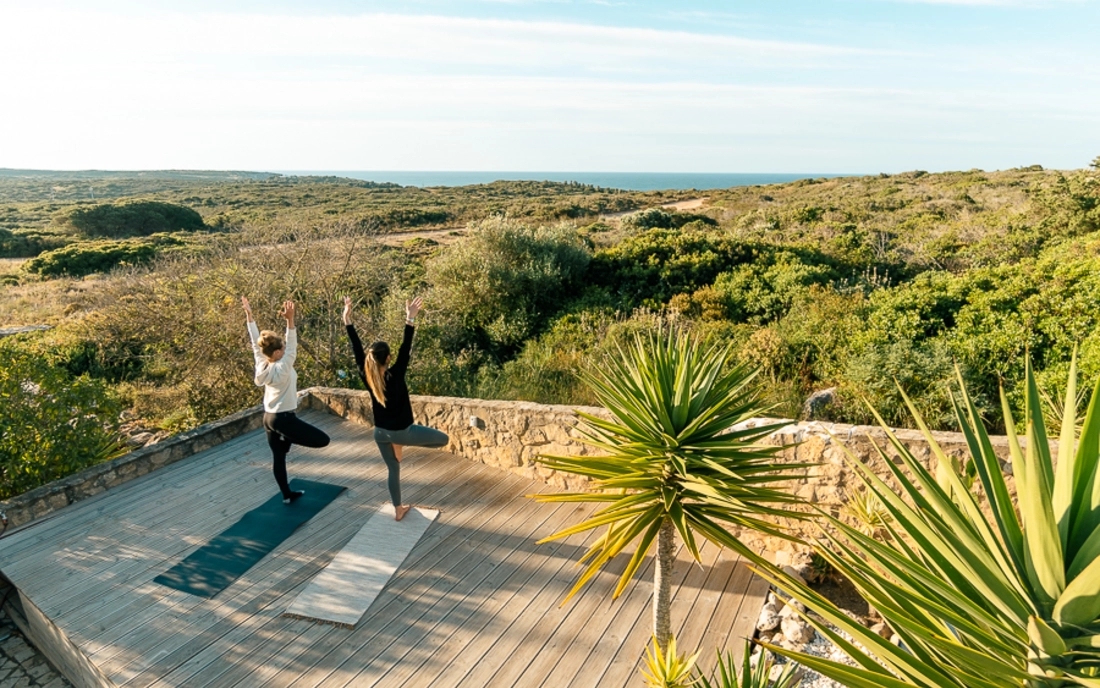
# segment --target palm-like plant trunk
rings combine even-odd
[[[659,530],[654,582],[653,612],[654,634],[658,647],[663,651],[666,647],[671,636],[670,608],[671,602],[673,567],[675,559],[675,528],[673,522],[667,516]]]

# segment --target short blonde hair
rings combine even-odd
[[[269,359],[273,356],[276,351],[284,348],[284,342],[283,337],[274,331],[265,330],[260,333],[258,344],[262,353]]]

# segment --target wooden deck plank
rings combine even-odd
[[[163,658],[146,666],[131,680],[140,685],[177,670],[181,665],[204,665],[217,655],[217,650],[211,650],[226,634],[233,633],[236,624],[223,622],[229,617],[228,610],[239,616],[247,609],[267,609],[272,603],[269,599],[259,608],[255,608],[256,600],[265,596],[267,588],[288,584],[278,578],[280,567],[290,565],[273,557],[265,560],[267,566],[261,571],[253,570],[239,581],[225,592],[235,590],[235,594],[225,600],[207,600],[200,603],[201,613],[189,615],[178,622],[199,632],[196,638],[174,635],[164,639],[160,651],[164,653]],[[348,519],[347,514],[333,513],[328,524],[316,524],[317,533],[299,531],[295,536],[295,540],[311,543],[307,551],[293,556],[298,564],[310,552],[322,551],[320,558],[322,567],[328,563],[342,545],[346,543],[362,525],[367,516],[366,509],[361,509],[362,513],[354,519]],[[487,476],[491,480],[500,476],[487,467],[472,464],[461,467],[474,476]],[[423,463],[416,472],[410,471],[410,477],[422,474],[431,476],[431,467]],[[285,610],[285,606],[267,620],[276,619]],[[447,485],[441,485],[439,489],[447,489]],[[296,594],[300,589],[287,592]],[[300,582],[303,586],[308,577]],[[384,491],[382,484],[378,489]]]
[[[134,557],[135,561],[124,567],[118,577],[111,581],[112,586],[104,590],[97,590],[98,604],[85,604],[78,610],[62,610],[55,612],[66,617],[76,630],[81,630],[80,624],[86,618],[102,627],[104,620],[101,615],[102,609],[112,609],[116,613],[122,611],[117,602],[117,597],[125,597],[130,585],[153,590],[158,588],[147,588],[149,570],[158,567],[169,568],[173,562],[190,554],[193,550],[225,528],[226,524],[236,519],[227,518],[209,525],[203,518],[192,526],[199,535],[191,536],[186,546],[173,547],[169,545],[162,545],[162,556],[154,558],[146,558]],[[239,500],[245,502],[241,508],[246,510],[255,506],[242,498]],[[348,487],[354,491],[360,487],[353,484]],[[255,498],[264,499],[264,494],[256,494]],[[146,544],[147,549],[155,549],[154,545]],[[156,543],[165,541],[157,539],[150,542]],[[320,513],[315,519],[324,518]],[[364,477],[369,481],[371,475]]]
[[[603,673],[598,686],[627,686],[636,684],[640,676],[640,669],[644,665],[645,649],[651,642],[653,625],[652,614],[648,613],[639,617],[631,628],[622,637],[621,649],[614,656]],[[673,576],[672,605],[672,630],[674,635],[680,632],[680,625],[676,623],[676,600],[694,565],[693,560],[682,543],[678,550]],[[652,592],[652,580],[648,580],[644,583]],[[642,584],[641,580],[635,584]]]
[[[537,545],[532,537],[530,547],[513,549],[502,562],[491,571],[479,585],[482,598],[479,604],[456,607],[440,621],[441,628],[451,627],[452,631],[435,634],[434,638],[439,640],[437,647],[427,660],[414,667],[413,662],[404,661],[386,676],[387,682],[394,684],[436,686],[454,685],[443,680],[442,674],[462,657],[476,652],[475,646],[478,640],[488,635],[485,630],[491,622],[499,617],[503,609],[537,572],[542,561],[537,550],[548,548],[549,544]],[[543,505],[550,514],[542,526],[544,530],[555,531],[574,522],[576,509],[571,504]]]
[[[263,585],[263,577],[265,573],[284,565],[286,556],[294,556],[295,543],[305,538],[325,538],[335,531],[337,539],[343,535],[339,531],[348,515],[341,506],[351,499],[351,495],[345,491],[332,505],[305,524],[286,542],[281,545],[228,589],[212,600],[205,600],[184,594],[175,595],[176,591],[158,585],[166,599],[175,600],[175,609],[153,610],[180,615],[180,623],[201,622],[203,610],[232,610],[235,604],[257,584]],[[104,637],[95,636],[94,640],[102,642],[109,646],[118,646],[120,638],[108,636]],[[140,627],[136,628],[132,622],[120,627],[128,633],[140,632]],[[150,581],[158,572],[150,571],[145,580]],[[186,556],[187,551],[179,555]]]
[[[619,579],[630,560],[630,556],[618,556],[603,567],[599,573],[587,582],[580,592],[562,607],[557,624],[545,623],[536,626],[537,637],[542,640],[542,647],[524,667],[512,663],[494,676],[491,682],[496,685],[524,685],[537,686],[555,669],[579,635],[584,635],[591,626],[592,636],[598,636],[600,632],[606,630],[606,623],[615,617],[613,594]],[[648,557],[639,571],[642,576],[651,575],[652,559]]]
[[[715,642],[716,646],[720,643],[733,652],[735,663],[739,664],[742,660],[745,648],[745,640],[750,639],[754,636],[758,619],[770,588],[769,582],[759,576],[753,575],[741,598],[739,608],[725,640]],[[722,629],[716,623],[715,628],[716,634]]]
[[[400,614],[403,607],[401,597],[408,585],[425,571],[444,565],[448,557],[480,515],[494,502],[507,500],[513,495],[514,485],[503,478],[500,484],[501,491],[480,489],[476,494],[464,493],[462,498],[474,504],[472,509],[457,509],[452,512],[451,518],[437,523],[438,527],[422,540],[422,544],[413,550],[407,562],[406,573],[393,582],[383,593],[387,598],[368,611],[368,617],[361,622],[355,633],[370,635],[387,619]],[[315,646],[298,658],[293,685],[313,685],[322,680],[342,661],[344,656],[364,643],[363,635],[359,635],[357,640],[348,640],[349,647],[339,652],[334,643]]]
[[[404,630],[383,646],[376,643],[348,659],[344,665],[359,666],[378,666],[382,671],[377,684],[381,686],[408,686],[408,677],[426,663],[438,666],[437,649],[472,617],[487,615],[491,610],[470,601],[488,596],[498,583],[499,578],[506,578],[517,570],[516,562],[528,557],[535,541],[531,534],[541,531],[560,510],[554,507],[534,510],[524,497],[514,497],[504,515],[505,521],[488,524],[478,529],[488,534],[466,558],[449,570],[446,578],[455,579],[449,589],[443,590],[446,579],[422,579],[428,591],[434,595],[419,617],[413,618],[416,608],[414,604],[402,618]],[[364,680],[362,674],[358,673],[345,685],[353,685]],[[516,541],[526,541],[527,548],[515,545]]]
[[[226,685],[231,685],[247,676],[242,666],[239,661],[236,666],[226,666],[223,662],[221,667],[212,666],[186,681],[204,686],[210,677],[217,676],[219,684],[225,681]],[[501,508],[488,524],[491,529],[493,523],[513,517],[516,511],[513,507],[515,499],[503,499],[499,501]],[[448,577],[460,577],[466,574],[462,569],[462,561],[456,561],[453,554],[447,558],[449,566],[447,573]],[[472,548],[477,542],[475,538],[462,538],[459,544],[460,548]],[[397,577],[409,577],[415,575],[415,568],[404,566]],[[412,613],[407,608],[405,614],[400,617],[403,622],[407,622]],[[371,636],[384,633],[383,630],[372,627]],[[365,625],[369,623],[370,611],[360,624]],[[501,490],[501,495],[511,496],[512,490]],[[252,660],[247,665],[254,666],[261,666],[260,662]],[[399,582],[393,579],[388,587],[392,588]],[[480,534],[484,527],[479,524],[476,534]],[[272,648],[263,648],[269,653]],[[380,595],[376,603],[382,601]],[[438,588],[432,591],[439,593]],[[416,605],[412,601],[409,606]],[[460,538],[451,538],[456,541]],[[480,553],[476,555],[480,559]],[[391,640],[391,644],[397,641]]]
[[[9,569],[10,575],[21,576],[33,575],[36,586],[48,587],[52,593],[48,605],[53,613],[64,613],[60,606],[68,600],[66,584],[57,582],[58,576],[87,592],[85,581],[95,578],[101,571],[117,569],[113,549],[99,545],[103,540],[142,541],[144,552],[160,553],[159,544],[165,543],[186,545],[199,524],[208,523],[215,534],[225,519],[234,519],[255,505],[240,498],[242,484],[262,485],[257,492],[264,500],[275,490],[268,467],[266,483],[254,467],[231,461],[215,464],[205,457],[196,465],[205,466],[201,472],[191,472],[191,481],[167,492],[162,484],[156,490],[145,490],[141,499],[127,499],[128,495],[143,491],[126,485],[119,487],[119,501],[124,502],[105,519],[99,509],[75,511],[68,518],[78,526],[81,537],[75,546],[66,548],[63,554],[46,561],[27,557]],[[74,569],[65,565],[64,557],[78,559],[89,554],[100,563],[97,567]],[[233,455],[223,444],[210,451],[216,456]],[[187,459],[161,470],[192,468]],[[264,436],[250,432],[252,444],[258,447]],[[195,522],[194,513],[206,515],[205,521]],[[20,566],[36,567],[34,573],[20,570]],[[24,591],[34,597],[35,585]],[[49,536],[46,531],[35,538]]]
[[[539,597],[539,593],[549,589],[553,598],[560,600],[576,560],[571,555],[577,548],[575,538],[573,543],[559,540],[535,546],[526,562],[526,570],[509,577],[508,581],[515,581],[515,588],[506,585],[503,589],[490,592],[489,598],[490,610],[495,609],[482,626],[469,629],[474,636],[462,646],[462,652],[447,665],[431,685],[448,686],[459,686],[476,667],[486,667],[495,660],[491,655],[496,647],[505,658],[509,650],[498,648],[515,647],[512,641],[518,641],[511,632],[517,619],[527,616],[540,617],[543,611],[532,606]],[[569,505],[564,514],[566,524],[575,523],[583,519],[592,510],[586,505]],[[590,541],[596,537],[593,533],[583,541]],[[558,527],[553,527],[546,533],[555,532]]]
[[[478,531],[485,529],[486,519],[500,511],[516,504],[516,487],[518,478],[512,476],[504,482],[506,489],[497,493],[484,495],[479,506],[465,514],[463,522],[447,521],[436,534],[441,538],[435,542],[425,542],[417,557],[380,597],[378,605],[369,610],[352,637],[340,647],[332,648],[296,680],[296,684],[314,686],[342,682],[341,678],[350,671],[353,677],[360,667],[345,668],[349,659],[380,638],[390,639],[410,616],[410,608],[431,592],[431,581],[440,586],[439,578],[447,579],[454,568],[461,565],[468,550],[478,545],[487,534]]]
[[[262,430],[254,430],[226,441],[212,448],[163,467],[94,496],[80,501],[8,535],[0,547],[0,555],[19,555],[23,546],[35,547],[44,542],[59,543],[77,540],[88,532],[88,528],[98,528],[106,521],[129,514],[135,505],[171,505],[175,500],[165,500],[163,496],[181,494],[196,488],[185,482],[195,475],[207,473],[212,466],[230,462],[245,464],[258,463],[270,471],[269,451]],[[341,427],[341,419],[321,411],[305,411],[301,417],[323,429]],[[298,449],[290,455],[291,467],[300,452],[305,450]]]
[[[617,602],[609,598],[626,556],[604,571],[565,607],[558,607],[580,571],[574,565],[598,532],[535,546],[534,541],[580,520],[595,507],[583,504],[538,504],[522,495],[548,488],[537,482],[439,451],[408,449],[402,484],[408,501],[443,510],[354,630],[281,617],[286,607],[387,497],[384,467],[368,428],[321,412],[308,411],[302,416],[334,438],[328,448],[291,454],[290,476],[345,485],[348,490],[213,600],[198,598],[151,583],[151,579],[224,529],[274,490],[264,434],[256,430],[67,508],[55,516],[0,541],[0,570],[15,572],[16,587],[33,589],[60,629],[119,686],[271,686],[307,687],[428,685],[441,688],[460,685],[601,686],[636,685],[638,664],[650,636],[651,562]],[[673,622],[679,641],[704,648],[731,643],[753,625],[767,586],[724,553],[705,543],[706,568],[698,568],[679,550],[674,585]],[[713,650],[704,650],[703,666],[713,659]]]
[[[536,629],[539,625],[549,623],[555,626],[567,612],[561,605],[568,591],[574,583],[579,570],[575,565],[589,545],[599,537],[597,531],[591,531],[580,537],[574,536],[571,540],[561,542],[554,555],[562,564],[552,575],[542,580],[527,593],[527,604],[516,618],[510,620],[499,641],[486,651],[482,658],[456,685],[478,687],[494,684],[496,674],[518,653],[525,664],[539,651],[543,644]],[[586,517],[594,510],[592,505],[586,505],[579,515],[578,521]]]
[[[545,673],[541,686],[573,686],[581,669],[587,672],[606,666],[618,649],[617,645],[599,646],[600,641],[611,633],[619,625],[631,627],[640,615],[651,614],[651,589],[645,589],[649,594],[630,597],[629,593],[643,588],[634,584],[619,600],[607,605],[600,616],[593,616],[580,632],[575,634],[552,671]],[[700,555],[705,565],[701,567],[693,563],[685,547],[681,551],[685,558],[678,565],[688,564],[690,568],[677,596],[673,601],[673,609],[694,605],[707,573],[718,556],[718,548],[707,540],[700,548]],[[643,568],[638,571],[637,579],[652,579],[654,562],[651,556]],[[633,606],[627,607],[626,602],[631,602]]]
[[[284,556],[295,540],[314,532],[330,523],[338,523],[347,517],[341,510],[341,505],[351,496],[346,492],[332,505],[305,524],[286,542],[282,544],[267,557],[209,604],[203,605],[202,599],[183,594],[177,595],[175,591],[151,583],[151,579],[161,571],[150,568],[144,575],[141,581],[145,589],[152,595],[167,599],[186,614],[199,607],[215,608],[224,604],[231,605],[234,597],[225,597],[232,590],[239,590],[242,583],[273,566]],[[117,617],[126,622],[121,629],[128,633],[140,630],[141,624],[161,613],[173,613],[171,608],[152,608],[131,616],[129,620],[124,617]],[[118,627],[100,624],[101,632],[88,635],[85,639],[97,644],[101,643],[111,646],[117,645],[120,639],[117,635],[110,635],[110,631],[118,631]],[[176,560],[189,554],[197,545],[177,552]],[[166,568],[174,562],[170,560],[157,563],[157,569]],[[323,473],[310,476],[324,479],[331,479]],[[212,536],[217,533],[209,528],[207,535]]]

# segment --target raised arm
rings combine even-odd
[[[395,374],[404,374],[408,367],[411,354],[411,348],[415,324],[415,319],[422,307],[422,300],[419,296],[410,301],[406,301],[406,318],[403,339],[396,359],[391,367]]]
[[[246,315],[246,324],[250,339],[254,355],[255,362],[259,364],[267,360],[263,354],[259,346],[259,342],[260,334],[252,313],[248,299],[242,296],[241,298],[242,306]]]
[[[352,348],[358,372],[365,386],[369,386],[368,385],[365,375],[365,353],[360,339],[352,322],[352,306],[350,296],[344,296],[344,304],[343,319]]]
[[[297,340],[295,324],[295,305],[293,301],[287,299],[280,314],[286,319],[287,325],[285,340],[285,349],[282,357],[279,362],[288,367],[292,367],[296,359],[297,349]]]

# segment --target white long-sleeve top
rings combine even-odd
[[[296,410],[297,403],[297,374],[293,367],[296,357],[297,347],[296,330],[287,328],[285,338],[285,351],[280,360],[272,362],[263,354],[259,345],[260,332],[255,322],[251,321],[247,323],[255,360],[255,385],[264,387],[264,408],[266,412],[276,413]]]

